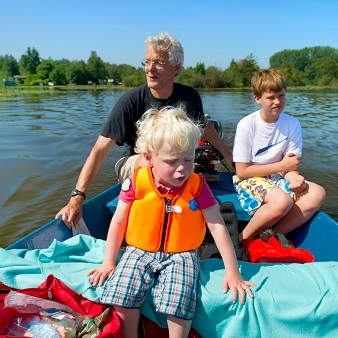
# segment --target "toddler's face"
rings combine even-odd
[[[181,186],[189,177],[193,169],[194,163],[195,153],[195,149],[190,149],[186,151],[182,152],[177,151],[173,151],[172,147],[166,143],[163,143],[157,155],[152,155],[151,160],[154,167],[154,174],[157,181],[167,187],[177,186]]]

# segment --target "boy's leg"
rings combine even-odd
[[[265,197],[264,202],[257,210],[247,225],[239,236],[240,240],[251,238],[259,234],[261,229],[266,229],[270,228],[274,225],[283,217],[289,212],[293,205],[292,197],[281,189],[276,187],[267,192]]]
[[[191,320],[186,320],[179,318],[171,316],[167,316],[167,320],[169,332],[169,337],[172,338],[184,338],[188,337],[192,322]]]
[[[120,319],[122,331],[125,338],[137,338],[138,336],[138,324],[140,317],[140,313],[139,309],[118,307],[116,306],[115,305],[115,309]]]
[[[291,231],[302,225],[312,217],[316,211],[318,211],[325,199],[326,193],[324,189],[319,185],[312,182],[307,181],[308,187],[305,191],[300,194],[295,194],[296,202],[284,218],[279,221],[274,228],[275,232],[286,234]]]

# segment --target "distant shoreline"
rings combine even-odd
[[[17,85],[16,86],[6,87],[0,87],[0,95],[10,94],[18,90],[19,91],[27,89],[28,90],[34,90],[38,91],[43,90],[64,89],[62,90],[83,89],[119,89],[128,90],[134,87],[128,87],[121,85],[64,85],[50,86],[46,85],[42,86]],[[338,90],[338,86],[291,86],[286,89],[289,90]],[[229,88],[201,88],[195,87],[195,89],[202,91],[236,91],[251,90],[251,87]]]
[[[111,91],[119,90],[127,91],[134,87],[126,87],[122,85],[72,85],[50,86],[30,86],[18,85],[20,86],[6,87],[0,87],[0,103],[5,101],[14,100],[22,95],[33,93],[38,93],[44,91],[54,91],[87,90],[113,90]],[[287,88],[288,92],[321,92],[319,91],[327,92],[331,92],[336,93],[338,90],[338,86],[301,86],[297,87],[291,86]],[[251,91],[251,88],[245,87],[247,88],[194,88],[202,93],[205,92],[236,92]]]

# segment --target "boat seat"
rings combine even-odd
[[[231,202],[234,206],[236,210],[237,216],[237,220],[240,221],[248,221],[252,218],[251,217],[242,207],[239,200],[238,201],[237,193],[235,192],[228,192],[221,189],[212,189],[212,191],[218,203],[221,205],[225,202]]]

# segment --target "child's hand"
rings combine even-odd
[[[253,287],[257,287],[254,283],[247,281],[245,281],[239,272],[240,271],[227,271],[223,281],[223,292],[226,293],[230,289],[232,293],[233,297],[233,303],[237,303],[238,293],[240,296],[240,300],[241,304],[245,304],[246,292],[251,298],[255,298],[249,286]]]
[[[290,179],[289,189],[291,190],[291,191],[300,193],[304,191],[307,187],[307,183],[306,183],[304,178],[302,175],[298,175]]]
[[[115,264],[107,263],[103,263],[101,266],[88,272],[87,276],[91,276],[90,281],[89,279],[90,283],[94,286],[98,286],[96,285],[102,286],[104,282],[107,278],[111,276],[115,268]]]
[[[297,171],[298,171],[299,166],[300,162],[300,157],[293,154],[286,154],[281,162],[282,164],[282,172]]]

